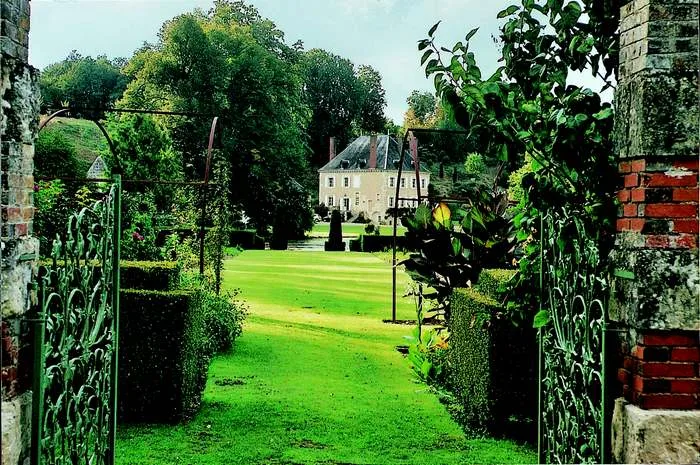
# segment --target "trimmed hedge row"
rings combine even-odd
[[[229,232],[229,246],[237,246],[247,250],[261,250],[265,249],[265,240],[253,231],[238,230]]]
[[[199,293],[182,291],[122,290],[121,295],[118,400],[119,419],[123,421],[174,422],[188,418],[198,410],[206,382],[209,360],[205,327],[204,311]]]
[[[180,275],[181,269],[177,262],[165,261],[120,261],[120,289],[143,289],[165,291],[177,288],[180,281]],[[42,266],[51,267],[53,263],[51,259],[42,259],[38,264]],[[57,264],[60,266],[64,263],[60,259]],[[98,268],[98,264],[95,260],[95,267]],[[96,279],[100,274],[95,274]]]
[[[522,427],[526,424],[534,423],[537,410],[536,372],[538,355],[535,330],[531,328],[516,328],[509,321],[495,317],[502,308],[500,285],[511,278],[515,272],[511,270],[483,270],[475,288],[453,290],[451,302],[452,312],[450,322],[450,348],[448,356],[449,381],[463,408],[462,421],[471,428],[518,435],[525,439],[531,439],[536,434],[533,428]]]
[[[393,248],[393,236],[371,235],[361,234],[358,238],[350,241],[350,251],[367,252],[377,252]],[[408,237],[404,236],[397,236],[397,249],[411,249],[412,245]]]
[[[177,262],[163,261],[122,261],[120,265],[120,283],[122,289],[137,289],[165,291],[177,288],[179,284],[181,269]]]

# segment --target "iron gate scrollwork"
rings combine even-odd
[[[580,212],[562,210],[549,213],[543,217],[541,231],[541,271],[542,308],[548,312],[548,323],[540,329],[540,378],[539,451],[541,463],[603,463],[606,449],[604,357],[605,335],[607,280],[601,275],[600,256],[595,234],[585,229]]]
[[[114,461],[114,446],[116,427],[116,406],[118,334],[121,185],[120,177],[116,174],[104,198],[70,216],[65,234],[54,240],[50,264],[40,266],[38,282],[39,300],[35,330],[35,352],[32,461],[34,465],[47,464],[56,465],[71,464],[112,465]]]

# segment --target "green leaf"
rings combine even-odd
[[[451,241],[453,253],[455,256],[459,256],[461,254],[462,246],[460,241],[456,238],[452,238],[452,241]]]
[[[452,50],[452,53],[456,53],[458,51],[463,47],[463,43],[461,41],[456,44],[455,45]]]
[[[511,5],[497,14],[497,18],[500,19],[511,15],[520,9],[517,5]]]
[[[613,273],[614,276],[624,279],[633,280],[635,279],[635,273],[631,271],[627,270],[619,269],[615,269]]]
[[[478,30],[479,28],[477,27],[468,32],[466,36],[465,37],[465,41],[467,41],[468,42],[474,35]]]
[[[449,208],[445,203],[441,202],[432,212],[433,219],[439,224],[443,226],[447,227],[450,221],[451,216],[451,212]]]
[[[433,53],[433,50],[430,49],[426,51],[421,58],[420,65],[421,63],[421,67]]]
[[[418,41],[418,51],[421,51],[428,47],[430,43],[430,41],[426,39],[421,39],[423,40]]]
[[[548,310],[540,310],[535,316],[533,322],[533,328],[537,329],[543,327],[548,324],[550,320],[550,316]]]
[[[608,107],[604,108],[600,111],[592,115],[596,120],[600,120],[608,118],[613,115],[613,111],[611,107]]]
[[[431,27],[428,33],[429,36],[432,37],[441,22],[442,21],[439,21]]]

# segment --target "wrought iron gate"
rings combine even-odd
[[[35,329],[32,440],[32,465],[113,464],[116,426],[117,358],[118,342],[121,179],[117,174],[111,181],[104,198],[70,216],[65,234],[54,240],[50,263],[40,267],[38,283],[39,304],[36,310]]]
[[[548,312],[549,322],[540,329],[540,400],[538,449],[541,463],[604,463],[606,450],[604,357],[605,341],[605,297],[608,283],[600,273],[600,259],[596,241],[580,220],[581,216],[576,211],[549,212],[542,220],[540,284],[542,308]]]

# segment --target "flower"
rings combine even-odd
[[[138,231],[134,231],[132,234],[132,238],[136,241],[142,241],[144,240],[144,236],[139,233]]]

